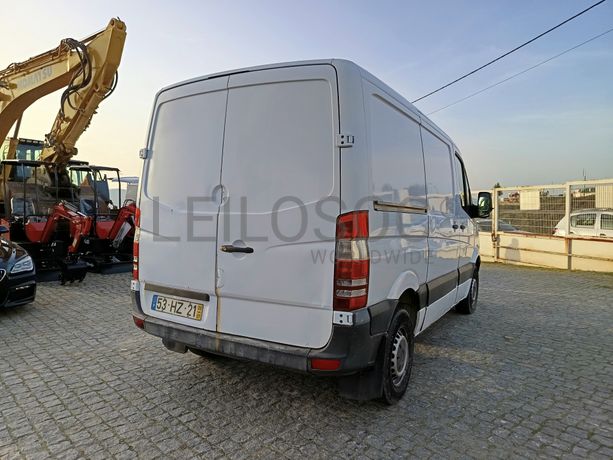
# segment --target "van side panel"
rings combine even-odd
[[[451,145],[428,129],[422,126],[421,130],[426,170],[426,177],[428,200],[429,227],[428,244],[428,306],[422,330],[444,315],[455,304],[458,276],[457,272],[460,249],[462,243],[455,238],[460,230],[455,221],[455,208],[451,151]]]
[[[419,120],[406,108],[393,99],[386,93],[368,81],[363,81],[363,93],[367,126],[367,140],[370,153],[371,187],[371,197],[367,204],[370,208],[370,236],[369,243],[371,262],[369,304],[378,303],[393,294],[399,295],[397,283],[406,280],[417,280],[416,284],[412,282],[403,286],[403,290],[411,288],[415,291],[426,282],[427,258],[427,240],[428,224],[424,164],[420,133]],[[398,212],[381,211],[373,207],[373,201],[401,207]]]

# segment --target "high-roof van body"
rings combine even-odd
[[[406,388],[412,364],[414,338],[454,306],[467,314],[473,311],[477,301],[479,260],[475,226],[470,216],[477,216],[460,152],[448,136],[399,94],[352,62],[334,59],[277,64],[222,73],[186,81],[161,90],[156,97],[146,147],[140,152],[144,162],[139,196],[140,228],[135,250],[135,272],[132,284],[135,323],[176,351],[190,350],[250,359],[305,372],[338,376],[342,394],[362,399],[383,396],[388,403],[400,399]]]

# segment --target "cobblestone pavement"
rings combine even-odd
[[[159,340],[133,327],[130,315],[128,275],[89,275],[83,284],[64,287],[51,283],[39,285],[38,300],[33,305],[0,311],[0,458],[81,458],[306,457],[310,459],[334,457],[398,458],[411,455],[425,458],[539,456],[613,458],[613,275],[562,272],[486,264],[482,270],[482,288],[478,312],[468,317],[450,313],[418,338],[412,380],[406,397],[397,405],[389,408],[375,402],[357,403],[338,398],[333,382],[250,363],[222,359],[208,360],[189,353],[183,355],[166,351]]]

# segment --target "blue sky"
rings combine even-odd
[[[79,157],[96,163],[118,165],[127,175],[140,173],[138,151],[143,145],[155,91],[173,82],[218,71],[273,62],[332,57],[346,58],[357,62],[411,100],[418,97],[510,49],[595,2],[591,0],[439,1],[369,2],[347,1],[234,1],[230,2],[93,0],[88,2],[23,0],[11,4],[10,16],[27,21],[5,21],[0,30],[0,68],[52,48],[64,37],[81,38],[104,27],[111,17],[118,16],[127,23],[128,35],[117,90],[102,106],[79,143]],[[463,154],[474,188],[489,187],[498,181],[505,185],[545,184],[581,178],[584,169],[589,178],[613,177],[613,32],[591,43],[504,84],[431,116],[457,142]],[[586,14],[496,64],[454,86],[416,104],[427,113],[511,75],[613,27],[613,0],[609,0]],[[24,117],[21,136],[43,139],[59,107],[59,92],[36,103]]]

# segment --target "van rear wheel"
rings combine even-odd
[[[383,363],[382,369],[383,375],[382,381],[383,391],[382,398],[384,402],[390,405],[397,403],[405,393],[408,386],[414,358],[414,329],[409,314],[404,310],[399,310],[395,314],[390,325],[388,336],[384,346]]]

